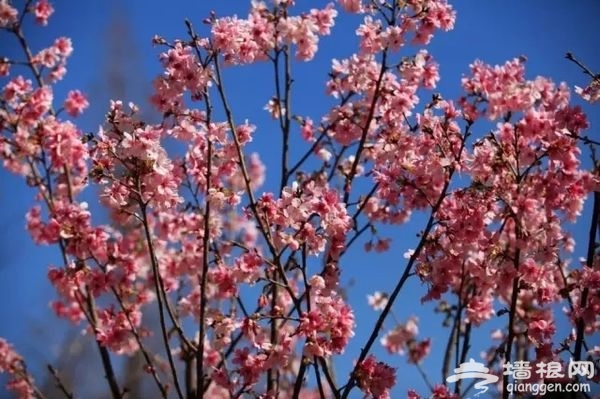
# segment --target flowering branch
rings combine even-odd
[[[36,204],[27,214],[27,229],[37,245],[58,245],[64,265],[49,269],[48,277],[58,296],[51,306],[56,315],[93,334],[112,398],[123,398],[132,387],[122,387],[112,361],[118,356],[140,354],[157,396],[168,397],[173,386],[177,398],[226,397],[349,397],[355,387],[371,399],[395,397],[396,369],[373,355],[377,340],[394,359],[403,355],[422,377],[427,396],[457,398],[477,386],[448,382],[452,366],[459,368],[469,358],[482,324],[507,313],[506,332],[495,332],[491,338],[497,340],[482,360],[498,375],[501,362],[534,360],[538,364],[557,364],[568,351],[575,360],[595,360],[599,349],[588,347],[585,337],[600,331],[595,245],[600,197],[595,199],[586,264],[572,269],[562,255],[575,249],[566,225],[579,217],[587,194],[597,191],[597,175],[581,166],[581,143],[595,150],[595,141],[582,134],[588,123],[581,109],[569,104],[569,89],[543,77],[526,80],[524,56],[493,67],[477,60],[461,82],[465,94],[454,101],[435,93],[418,109],[424,91],[435,89],[440,78],[437,60],[425,49],[437,31],[452,30],[456,14],[447,0],[374,1],[340,0],[320,8],[297,7],[292,0],[252,2],[248,17],[219,17],[213,12],[203,21],[207,32],[202,34],[186,19],[187,39],[170,41],[155,35],[162,71],[153,82],[152,106],[163,116],[159,123],[147,123],[137,105],[112,100],[104,125],[94,134],[82,134],[75,121],[89,104],[84,94],[73,89],[57,107],[53,85],[64,77],[72,42],[64,37],[38,52],[30,48],[23,32],[25,14],[45,26],[53,10],[47,0],[28,0],[21,14],[7,1],[0,0],[0,32],[14,36],[25,60],[0,58],[0,158],[7,170],[20,175],[37,191]],[[378,292],[367,299],[379,314],[348,376],[337,376],[338,356],[348,349],[357,328],[365,328],[351,306],[356,298],[341,285],[359,243],[367,253],[395,251],[392,235],[415,214],[428,215],[415,249],[404,253],[407,260],[390,294]],[[281,134],[275,183],[259,191],[268,174],[259,154],[248,152],[257,126],[236,120],[246,109],[234,110],[225,71],[262,62],[269,64],[274,94],[261,100]],[[362,14],[355,32],[359,43],[354,54],[331,61],[324,92],[335,100],[320,116],[302,114],[302,103],[293,99],[304,86],[293,62],[311,62],[342,13]],[[424,362],[435,340],[418,337],[418,316],[409,314],[403,323],[392,311],[410,277],[418,277],[425,290],[420,302],[434,301],[450,334],[442,354],[441,384],[429,375]],[[10,374],[9,387],[23,398],[43,397],[12,347],[0,339],[0,371]],[[576,334],[560,340],[556,333],[555,308],[564,302]],[[574,91],[590,102],[597,101],[598,77],[569,53],[567,57],[593,79],[588,87]],[[100,205],[109,211],[109,225],[94,225],[91,214]],[[79,202],[80,195],[95,184],[99,204]],[[49,369],[59,389],[67,399],[80,394],[68,391],[53,368]],[[475,124],[482,120],[492,131],[471,139]],[[508,398],[510,375],[495,389]],[[146,337],[160,330],[159,349]],[[137,378],[124,378],[124,385],[134,385]],[[411,399],[421,398],[414,390],[407,391]],[[165,351],[165,361],[153,355]],[[126,370],[141,366],[130,361]],[[156,323],[146,315],[157,312]]]

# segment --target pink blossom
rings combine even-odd
[[[424,358],[428,356],[430,352],[431,348],[431,340],[428,338],[422,341],[414,342],[409,346],[409,363],[418,364],[422,362]]]
[[[372,295],[367,295],[368,303],[374,310],[383,310],[387,304],[388,300],[388,296],[386,293],[382,293],[382,292],[377,291]]]
[[[48,152],[50,159],[52,168],[56,170],[66,167],[78,170],[82,172],[87,170],[85,162],[88,158],[88,152],[86,146],[81,139],[82,134],[72,123],[68,122],[61,123],[49,117],[43,128],[43,148]]]
[[[257,382],[262,372],[265,365],[266,355],[257,355],[251,354],[249,348],[235,350],[233,361],[238,367],[236,371],[239,373],[243,380],[243,385],[248,385],[250,386]]]
[[[47,76],[45,80],[48,83],[54,83],[63,79],[64,75],[66,74],[66,70],[64,62],[63,63],[58,65],[53,68]]]
[[[458,395],[451,393],[448,387],[444,385],[439,384],[434,386],[432,393],[431,399],[459,399]]]
[[[529,323],[528,331],[527,335],[537,346],[551,339],[554,334],[556,330],[553,320],[547,320],[546,318],[549,314],[542,314],[532,319]]]
[[[78,90],[74,90],[69,92],[65,101],[64,106],[68,114],[73,117],[79,116],[83,111],[85,109],[89,106],[89,104],[85,96]]]
[[[375,244],[375,251],[378,252],[385,252],[389,250],[390,246],[391,239],[387,238],[388,239],[378,239],[376,243]]]
[[[32,85],[31,80],[26,79],[21,76],[17,76],[10,81],[4,86],[3,95],[4,99],[9,102],[17,101],[18,97],[22,96],[28,93],[32,90]]]
[[[418,320],[417,318],[413,316],[407,320],[404,324],[399,324],[385,335],[385,336],[381,338],[381,344],[386,348],[389,353],[404,354],[407,350],[411,348],[416,341],[416,338],[419,332],[417,324]]]
[[[510,309],[516,335],[541,362],[557,358],[556,341],[570,347],[578,334],[558,338],[554,310],[568,299],[567,317],[587,335],[600,331],[600,276],[596,263],[573,268],[562,258],[576,246],[565,225],[581,216],[586,196],[600,185],[582,163],[581,134],[590,125],[581,108],[570,105],[568,86],[540,77],[528,80],[523,56],[495,67],[476,60],[462,82],[463,96],[455,101],[430,92],[440,81],[440,67],[428,51],[405,46],[428,44],[437,31],[453,29],[456,14],[446,0],[413,0],[391,3],[339,0],[340,9],[363,14],[355,31],[357,50],[346,58],[332,61],[324,90],[334,103],[316,120],[295,114],[297,107],[285,109],[288,81],[280,81],[280,98],[272,97],[265,108],[290,137],[290,156],[277,187],[267,183],[267,168],[253,142],[260,130],[237,111],[220,109],[221,67],[265,62],[312,61],[324,37],[333,31],[339,13],[333,4],[297,12],[293,0],[274,0],[269,2],[253,1],[247,16],[207,17],[207,36],[171,41],[155,35],[153,43],[161,48],[161,72],[153,81],[152,103],[162,117],[158,122],[147,121],[139,106],[112,100],[102,127],[93,134],[83,134],[73,122],[61,120],[54,99],[54,84],[64,76],[73,47],[69,38],[60,38],[26,58],[24,69],[18,60],[0,59],[0,75],[6,75],[0,97],[0,158],[8,170],[20,174],[36,192],[36,203],[26,215],[26,227],[36,245],[59,244],[65,264],[50,267],[47,277],[57,293],[49,308],[59,317],[78,325],[89,321],[86,331],[112,353],[132,355],[148,334],[144,315],[156,299],[167,313],[168,350],[179,361],[189,361],[202,341],[204,372],[212,380],[206,396],[315,397],[324,393],[294,383],[302,371],[319,371],[348,349],[358,321],[343,288],[350,245],[380,252],[391,250],[392,241],[383,230],[409,221],[413,214],[430,213],[432,223],[418,237],[422,242],[398,260],[415,267],[405,273],[419,278],[424,288],[422,301],[439,301],[439,313],[476,328],[495,316],[494,307],[508,307],[517,293],[516,309]],[[414,316],[386,327],[377,338],[390,355],[406,355],[407,362],[418,365],[431,353],[432,339],[419,336],[418,320]],[[367,397],[388,398],[396,381],[396,370],[367,353],[350,377]],[[0,371],[9,373],[9,388],[29,398],[34,387],[21,358],[0,339]],[[88,186],[95,185],[110,225],[95,225],[92,210],[81,198]],[[80,91],[71,89],[62,105],[68,116],[76,118],[90,104]],[[0,0],[0,28],[20,30],[18,12],[7,1]],[[29,10],[43,26],[54,10],[47,0],[35,0]],[[369,306],[380,311],[391,305],[387,294],[377,291],[367,297]],[[597,101],[597,80],[576,92],[589,102]],[[168,363],[154,358],[155,364],[142,366],[147,373],[169,374]],[[490,361],[507,335],[505,329],[492,335],[495,347],[485,354]],[[429,397],[456,398],[444,385],[434,385]],[[472,124],[482,117],[488,121],[472,130],[485,133],[468,139]],[[180,338],[179,323],[191,337]],[[327,384],[321,384],[326,396],[333,395]],[[201,315],[204,335],[197,333]],[[277,374],[277,384],[265,378]]]
[[[46,0],[38,0],[35,4],[33,8],[37,23],[43,26],[47,26],[49,17],[54,13],[54,9],[50,3]]]
[[[390,390],[396,383],[396,369],[389,366],[382,362],[378,362],[373,355],[368,357],[357,366],[355,373],[355,377],[359,387],[365,394],[375,399],[385,399],[390,398]]]
[[[364,23],[357,29],[356,34],[361,38],[360,47],[361,53],[367,55],[374,54],[383,49],[383,38],[380,33],[382,29],[381,24],[378,20],[373,20],[373,18],[369,16],[364,18]]]
[[[411,389],[407,393],[407,399],[421,399],[421,396],[417,394],[417,392]]]
[[[298,333],[307,337],[307,345],[305,351],[314,354],[319,353],[319,356],[330,356],[333,354],[343,353],[350,339],[354,334],[355,320],[354,315],[350,307],[337,295],[325,286],[325,289],[316,289],[311,293],[311,297],[314,298],[316,309],[302,314],[298,329]]]
[[[68,57],[72,54],[73,50],[71,39],[66,37],[60,37],[55,40],[53,47],[58,54],[62,57],[64,58]]]
[[[585,100],[591,103],[596,103],[594,102],[600,101],[600,79],[594,79],[590,84],[590,85],[583,89],[575,85],[575,92],[581,96]]]
[[[2,0],[4,1],[0,1],[0,27],[5,27],[9,26],[17,21],[18,11],[13,7],[9,4],[7,0]]]
[[[362,1],[360,0],[338,0],[338,3],[343,7],[345,11],[352,13],[359,13],[363,12],[363,8]]]
[[[2,76],[4,77],[9,75],[10,71],[10,64],[8,59],[6,58],[0,58],[0,76]]]
[[[110,308],[104,310],[99,314],[98,319],[99,323],[95,330],[96,337],[102,344],[117,354],[134,354],[138,349],[138,344],[132,332],[131,323],[135,327],[139,327],[141,320],[141,312],[132,310],[126,312],[117,312]]]
[[[37,397],[34,390],[34,380],[27,372],[22,358],[7,341],[0,337],[0,373],[6,373],[10,376],[6,386],[7,389],[16,393],[19,399],[33,399]]]
[[[490,319],[495,313],[493,309],[492,302],[492,298],[489,296],[477,296],[479,297],[472,298],[469,302],[466,309],[467,319],[470,323],[477,325],[481,324],[482,322]]]
[[[285,115],[285,109],[281,107],[281,104],[277,101],[276,97],[269,100],[269,102],[265,105],[264,109],[267,110],[273,119],[277,119],[281,117],[283,115]]]
[[[324,9],[311,9],[310,13],[310,17],[318,29],[318,35],[328,35],[331,33],[331,29],[335,23],[335,19],[339,13],[335,9],[333,3],[329,3]]]

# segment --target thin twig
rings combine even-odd
[[[75,398],[74,397],[74,396],[66,387],[62,381],[56,369],[50,364],[48,364],[47,367],[54,380],[56,385],[66,398],[71,399]]]
[[[177,371],[171,351],[168,334],[164,309],[166,297],[164,288],[161,277],[157,258],[155,253],[147,215],[147,205],[140,202],[140,209],[142,216],[143,223],[147,247],[148,247],[149,255],[153,272],[155,289],[157,297],[160,324],[163,342],[175,387],[179,399],[183,399],[184,398],[178,378]]]
[[[196,353],[196,377],[198,386],[204,386],[204,371],[203,366],[205,331],[205,318],[207,303],[207,292],[206,294],[209,264],[210,219],[210,186],[212,162],[212,143],[209,137],[207,140],[208,147],[207,154],[207,161],[208,159],[206,178],[207,182],[206,187],[206,192],[204,220],[203,253],[203,260],[202,273],[200,277],[200,289],[201,301],[199,323],[199,334],[198,349]],[[201,399],[203,395],[203,391],[197,388],[196,398]]]

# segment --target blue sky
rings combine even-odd
[[[248,2],[239,0],[219,1],[174,1],[166,2],[134,0],[123,2],[90,1],[70,2],[59,0],[54,2],[56,11],[48,27],[29,29],[29,35],[35,48],[49,44],[58,36],[72,37],[75,51],[69,62],[67,78],[56,87],[56,98],[62,98],[69,89],[79,88],[89,96],[92,106],[78,121],[84,131],[96,131],[108,106],[106,72],[115,67],[128,78],[122,92],[125,101],[133,100],[146,109],[151,79],[161,71],[157,56],[159,52],[150,42],[155,33],[168,39],[185,38],[184,18],[189,18],[202,34],[201,22],[212,8],[220,15],[235,13],[246,15]],[[521,55],[527,56],[527,75],[531,78],[541,74],[572,85],[586,86],[588,80],[575,65],[564,59],[564,54],[569,50],[593,69],[600,70],[600,54],[598,50],[600,2],[593,0],[569,2],[555,0],[517,1],[496,0],[480,1],[458,0],[451,1],[458,13],[455,31],[437,34],[428,50],[440,64],[441,81],[437,90],[446,98],[456,98],[460,92],[460,78],[468,72],[468,65],[477,58],[494,65]],[[24,228],[24,215],[33,202],[34,193],[18,178],[0,170],[0,303],[8,304],[0,308],[0,334],[13,342],[26,357],[46,361],[51,359],[51,343],[60,343],[60,335],[67,325],[48,316],[47,304],[54,294],[45,276],[49,263],[59,264],[58,249],[34,247]],[[336,375],[342,377],[363,344],[377,315],[366,305],[366,295],[376,290],[391,290],[404,265],[403,252],[415,246],[415,232],[424,224],[418,216],[413,222],[392,230],[386,229],[393,238],[393,250],[388,254],[366,256],[360,251],[351,251],[343,271],[346,282],[352,281],[347,290],[360,327]],[[271,70],[267,64],[249,68],[233,68],[227,72],[226,78],[237,122],[247,118],[259,127],[251,149],[260,152],[269,169],[277,165],[279,144],[273,145],[276,126],[262,109],[273,93]],[[312,63],[294,65],[296,84],[294,111],[318,121],[331,103],[323,94],[331,59],[348,57],[354,50],[356,41],[353,33],[358,19],[341,12],[331,37],[322,37],[318,55]],[[447,331],[440,333],[441,319],[428,317],[432,306],[418,307],[423,290],[414,280],[399,299],[395,312],[401,321],[413,314],[420,316],[422,334],[433,338],[432,360],[439,357]],[[413,387],[425,392],[419,377],[403,358],[383,356],[398,368],[398,393]],[[581,223],[573,227],[578,244],[575,258],[584,253],[589,203]],[[591,123],[589,135],[594,136],[600,125],[599,109],[582,103]],[[424,366],[433,381],[440,381],[440,372],[436,362],[426,361]],[[0,55],[13,52],[13,42],[1,41]],[[327,2],[297,0],[302,8],[320,6]],[[275,190],[278,179],[272,175],[264,190]],[[478,332],[484,340],[493,326],[484,325]],[[120,48],[124,51],[121,57],[111,57],[108,52]],[[125,27],[115,33],[115,21],[125,21]],[[37,331],[42,331],[46,339],[40,341]],[[477,358],[479,348],[474,348],[472,355]],[[103,223],[101,215],[94,221]]]

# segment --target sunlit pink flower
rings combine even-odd
[[[64,106],[67,113],[73,117],[79,116],[89,105],[89,104],[85,96],[78,90],[74,90],[69,92],[65,101]]]
[[[37,23],[43,26],[47,25],[49,17],[54,13],[54,9],[50,3],[46,0],[38,0],[34,6],[34,14],[36,18]]]

